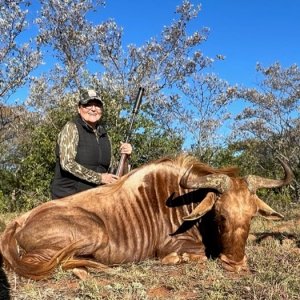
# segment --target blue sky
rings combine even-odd
[[[261,79],[256,71],[256,64],[261,63],[265,68],[278,61],[284,67],[288,67],[294,64],[300,65],[300,0],[205,0],[199,1],[192,0],[193,5],[201,4],[202,8],[197,19],[192,22],[192,31],[205,27],[210,28],[210,34],[207,41],[200,46],[205,56],[213,57],[220,53],[226,57],[224,61],[216,61],[213,65],[212,71],[231,84],[236,84],[246,87],[256,87]],[[131,43],[141,45],[152,37],[159,37],[164,25],[170,25],[175,17],[174,10],[183,1],[179,0],[153,0],[149,1],[137,0],[124,1],[114,0],[106,0],[106,8],[100,10],[99,17],[105,19],[109,17],[115,19],[117,24],[123,27],[124,45]],[[243,107],[241,103],[238,107],[232,107],[231,110],[239,110]]]
[[[224,55],[226,60],[216,61],[213,65],[212,71],[231,84],[238,84],[245,87],[256,86],[259,81],[255,63],[260,62],[265,68],[278,61],[284,67],[288,67],[293,64],[300,66],[300,0],[201,0],[190,0],[195,5],[201,4],[202,8],[197,19],[192,21],[191,32],[204,27],[210,28],[210,34],[207,41],[202,44],[200,49],[206,56],[214,57],[218,54]],[[116,0],[106,0],[106,6],[99,9],[97,13],[93,14],[93,20],[98,24],[110,18],[114,19],[119,26],[123,27],[123,41],[125,46],[131,43],[142,45],[152,37],[159,37],[164,26],[169,26],[176,17],[175,12],[176,6],[181,4],[182,0],[130,0],[126,1]],[[23,87],[11,98],[25,98],[28,92],[28,87]],[[38,7],[35,1],[30,8],[29,16],[33,17]]]
[[[205,55],[212,57],[218,54],[223,54],[227,59],[215,63],[213,69],[219,76],[233,84],[237,83],[246,86],[255,86],[257,80],[256,63],[259,62],[266,67],[278,61],[285,67],[295,64],[300,65],[300,1],[295,0],[203,0],[201,1],[192,1],[193,4],[202,4],[202,9],[197,19],[192,22],[193,29],[205,27],[210,27],[210,35],[208,39],[201,47]],[[139,45],[153,37],[159,35],[164,25],[169,25],[175,17],[175,7],[183,2],[179,0],[153,0],[149,1],[137,0],[122,1],[118,0],[106,0],[106,7],[98,12],[99,18],[103,20],[109,17],[114,18],[119,26],[123,27],[125,44],[133,43]]]

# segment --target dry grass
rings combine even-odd
[[[252,273],[245,275],[227,273],[218,265],[217,261],[209,260],[204,266],[194,263],[171,266],[161,266],[159,262],[154,260],[136,264],[129,264],[113,268],[107,273],[99,273],[91,271],[89,279],[83,282],[75,278],[71,272],[59,270],[48,280],[34,281],[18,277],[13,272],[5,272],[10,286],[10,290],[0,289],[0,299],[7,299],[4,293],[10,293],[10,299],[28,299],[33,300],[52,299],[109,299],[113,300],[124,299],[205,299],[300,299],[300,206],[286,212],[287,219],[280,222],[269,222],[259,218],[254,220],[246,249]],[[4,224],[14,216],[0,216],[0,230],[4,228]]]

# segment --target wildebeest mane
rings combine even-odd
[[[118,187],[122,186],[126,179],[142,169],[147,168],[151,165],[156,165],[158,166],[162,164],[168,165],[185,169],[187,169],[193,165],[193,172],[195,175],[202,176],[209,174],[225,174],[231,177],[235,177],[238,176],[239,168],[230,166],[231,167],[217,168],[213,168],[205,163],[201,162],[193,156],[183,153],[173,157],[169,156],[152,161],[140,167],[133,170],[129,173],[122,177],[123,178],[114,184],[114,188],[118,189]]]
[[[235,177],[237,176],[239,172],[239,168],[235,167],[226,167],[218,169],[217,168],[213,168],[210,166],[204,163],[199,161],[196,157],[186,154],[180,154],[174,157],[165,157],[157,160],[151,163],[158,165],[164,163],[164,164],[168,164],[179,167],[185,169],[187,169],[193,166],[193,173],[196,175],[203,176],[209,174],[225,174],[231,177]],[[142,167],[146,167],[148,165],[146,165]]]
[[[122,177],[121,179],[114,183],[109,185],[100,187],[99,192],[106,195],[111,194],[115,192],[121,188],[126,180],[138,172],[146,168],[153,167],[157,166],[158,167],[162,165],[171,166],[184,169],[187,169],[193,165],[193,171],[192,173],[198,176],[204,176],[208,174],[225,174],[231,177],[236,177],[240,171],[237,167],[213,168],[206,164],[201,162],[193,156],[186,154],[182,153],[176,156],[167,156],[147,163],[133,170],[127,174]]]
[[[184,170],[188,169],[189,167],[193,166],[193,173],[197,176],[204,176],[210,174],[225,174],[231,177],[236,177],[239,172],[239,168],[235,167],[213,168],[205,163],[201,162],[193,156],[183,153],[175,156],[167,156],[147,163],[133,170],[124,176],[119,180],[115,183],[104,186],[99,187],[99,193],[106,195],[112,194],[119,190],[128,179],[135,174],[140,171],[150,167],[155,169],[156,165],[158,169],[162,165],[170,166],[180,168]],[[144,179],[140,177],[141,181]]]

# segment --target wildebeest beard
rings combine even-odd
[[[219,238],[219,233],[214,210],[211,210],[198,220],[186,221],[183,220],[183,222],[174,233],[171,233],[170,236],[174,236],[185,232],[195,226],[197,227],[200,233],[202,238],[202,242],[205,248],[205,253],[208,258],[217,258],[220,254],[222,249],[220,243]],[[216,192],[211,189],[198,189],[185,194],[174,198],[174,192],[166,201],[166,206],[171,207],[176,207],[186,205],[193,203],[200,203],[204,199],[208,192]]]

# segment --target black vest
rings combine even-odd
[[[75,161],[81,165],[98,173],[103,173],[107,172],[110,165],[111,157],[111,146],[109,138],[104,128],[99,125],[96,130],[97,131],[98,139],[97,138],[95,132],[78,116],[74,121],[78,129],[79,139]],[[83,180],[62,169],[59,160],[59,147],[57,143],[56,150],[56,163],[54,179],[51,186],[51,191],[52,199],[56,199],[68,196],[94,187],[96,186],[96,184]]]

